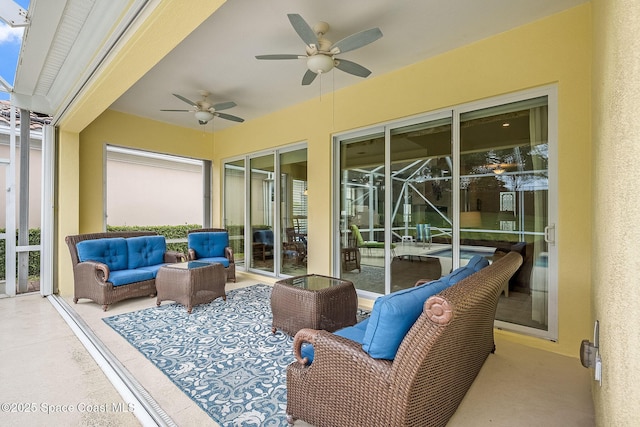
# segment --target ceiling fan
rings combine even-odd
[[[189,110],[183,109],[163,109],[159,111],[176,112],[194,112],[196,118],[201,125],[205,125],[216,116],[228,120],[239,122],[244,122],[244,119],[236,116],[219,112],[236,106],[236,103],[232,101],[213,104],[208,100],[209,92],[205,91],[201,91],[200,94],[203,98],[201,100],[194,102],[178,94],[172,94],[177,98],[192,106],[194,109]]]
[[[370,70],[354,62],[336,57],[337,55],[354,50],[367,45],[381,38],[383,34],[379,28],[374,28],[356,33],[337,42],[333,43],[324,37],[330,26],[325,22],[319,22],[312,29],[299,14],[288,14],[289,21],[306,46],[306,55],[287,54],[257,55],[257,59],[273,60],[306,59],[308,69],[302,80],[302,85],[310,85],[318,74],[326,73],[335,67],[340,70],[359,77],[366,77],[371,74]]]

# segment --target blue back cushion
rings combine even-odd
[[[480,255],[474,255],[470,260],[464,267],[473,270],[473,272],[476,272],[485,267],[489,265],[489,261],[487,259]]]
[[[366,330],[370,318],[368,318],[352,326],[346,327],[334,332],[335,335],[343,337],[349,339],[358,343],[358,344],[362,344]],[[314,359],[314,349],[312,344],[307,343],[302,345],[301,352],[301,356],[308,358],[308,364],[312,363]]]
[[[197,259],[213,257],[225,257],[225,248],[229,246],[228,232],[197,232],[188,234],[188,247],[195,251]]]
[[[99,262],[107,265],[110,271],[114,271],[127,269],[128,252],[127,248],[127,244],[124,238],[104,238],[100,239],[86,240],[80,242],[76,245],[78,256],[80,262],[91,261]]]
[[[363,341],[363,348],[371,357],[379,359],[394,359],[398,349],[406,334],[413,325],[423,311],[423,305],[427,299],[445,289],[449,286],[448,279],[444,278],[418,286],[402,290],[380,297],[375,301]]]
[[[160,264],[164,263],[164,255],[166,251],[166,241],[164,236],[141,236],[126,239],[129,257],[128,262],[128,268],[132,269]]]

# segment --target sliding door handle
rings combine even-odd
[[[554,245],[555,243],[555,224],[547,225],[544,229],[544,239],[546,243]]]

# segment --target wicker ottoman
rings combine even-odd
[[[191,313],[193,306],[210,302],[220,296],[226,301],[225,285],[226,281],[226,273],[223,265],[219,263],[209,263],[194,261],[166,265],[160,268],[156,277],[157,303],[158,307],[163,300],[170,300],[182,304],[187,308],[187,312]]]
[[[273,317],[272,330],[274,334],[278,328],[288,334],[293,335],[302,328],[323,329],[331,332],[356,323],[357,297],[354,285],[350,281],[313,274],[281,280],[275,283],[272,292],[270,301]]]

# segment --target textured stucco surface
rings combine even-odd
[[[640,110],[640,38],[637,33],[640,26],[640,3],[636,0],[594,0],[592,9],[594,35],[593,94],[594,193],[593,202],[594,221],[593,272],[593,313],[600,322],[600,351],[603,362],[601,387],[594,382],[593,391],[596,409],[597,424],[604,426],[640,426],[640,386],[640,352],[640,287],[637,282],[640,269],[640,192],[637,185],[640,180],[640,120],[637,115]]]

